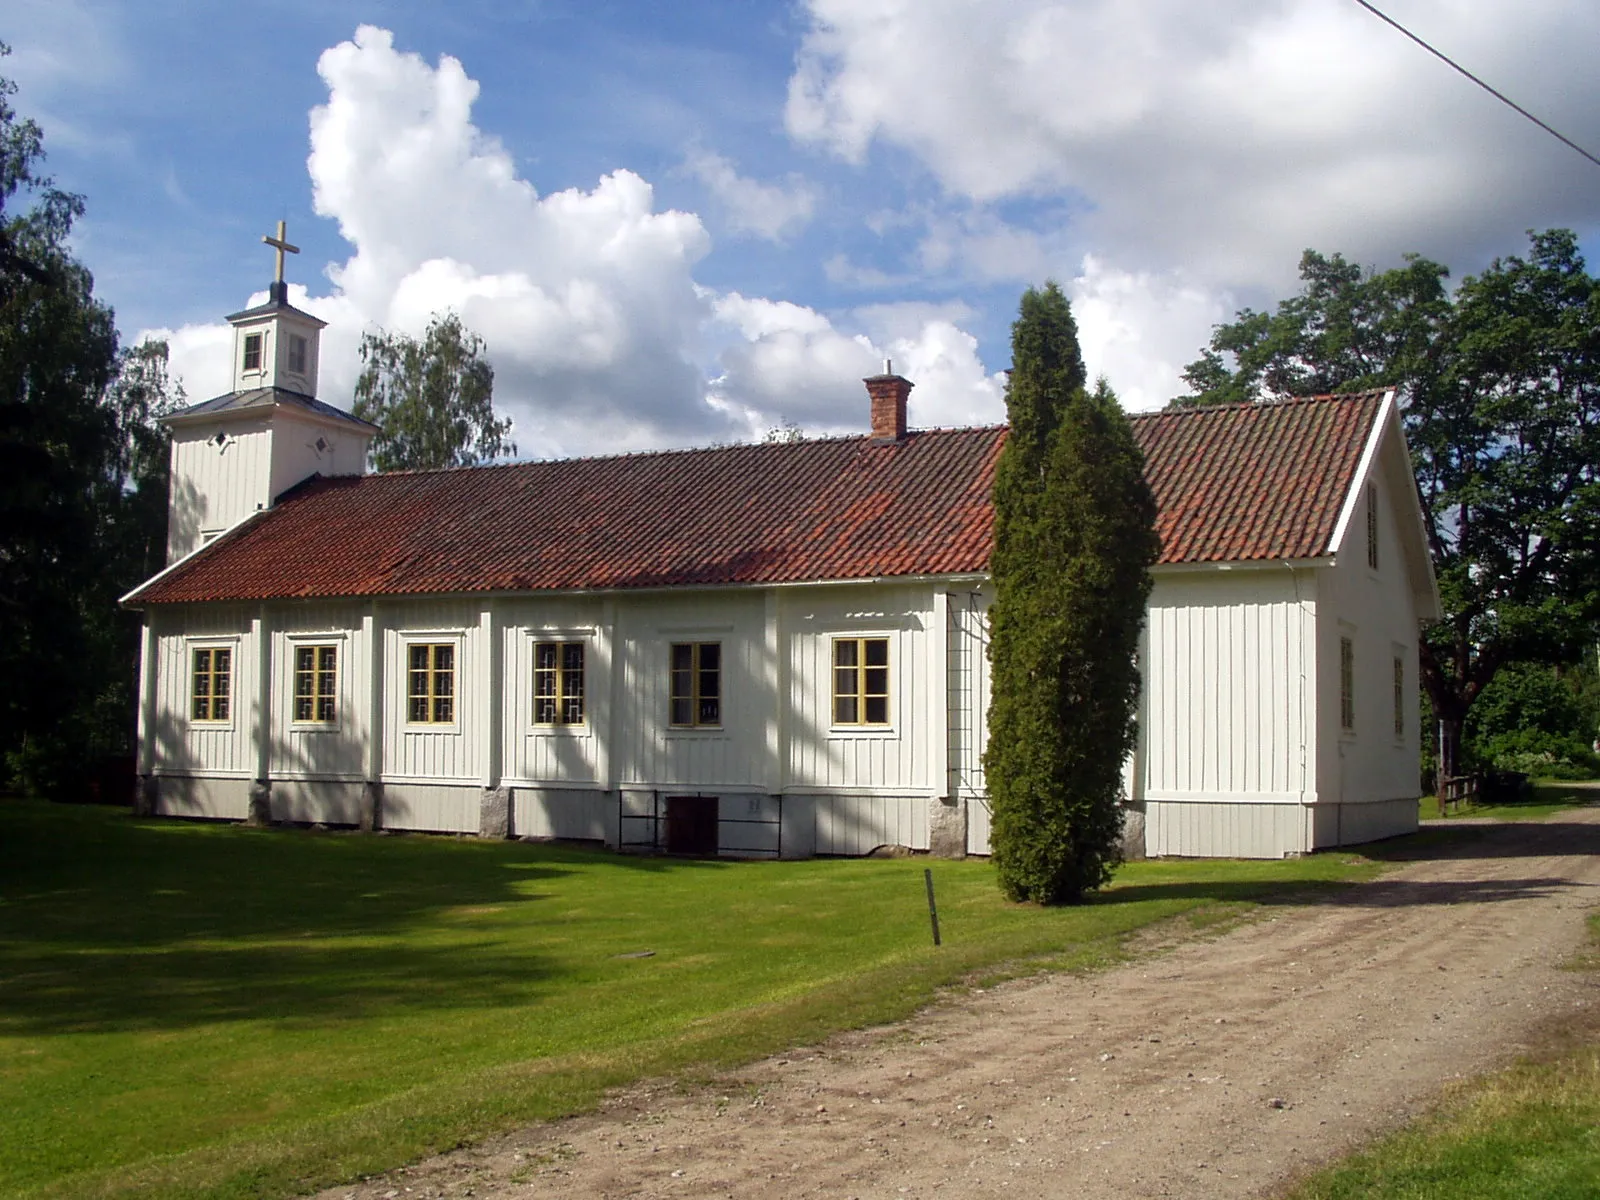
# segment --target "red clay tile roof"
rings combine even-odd
[[[287,598],[750,584],[973,573],[987,569],[992,515],[990,488],[1005,429],[913,431],[901,443],[881,444],[860,437],[312,480],[128,598],[137,604]],[[1158,504],[1164,563],[1315,557],[1325,552],[1379,408],[1380,393],[1156,413],[1133,418]]]
[[[1163,563],[1194,563],[1312,558],[1326,554],[1385,394],[1382,390],[1338,396],[1323,396],[1272,403],[1175,410],[1135,417],[1135,428],[1146,457],[1146,472],[1156,499]]]

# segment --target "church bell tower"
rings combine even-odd
[[[226,317],[234,330],[232,391],[172,414],[162,420],[173,434],[169,504],[168,563],[175,562],[268,507],[286,491],[314,475],[351,475],[364,473],[368,447],[377,427],[316,398],[322,320],[289,304],[284,254],[300,252],[287,241],[285,222],[278,222],[276,235],[261,240],[276,250],[276,274],[265,302]]]

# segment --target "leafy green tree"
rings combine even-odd
[[[1121,769],[1134,741],[1139,678],[1135,659],[1158,544],[1154,529],[1155,508],[1132,429],[1105,380],[1088,392],[1070,305],[1056,284],[1025,293],[1013,332],[1013,362],[1007,394],[1010,434],[996,470],[994,544],[991,568],[997,591],[991,618],[992,701],[985,769],[993,816],[991,843],[1002,889],[1012,899],[1074,904],[1107,881],[1119,858]]]
[[[1524,771],[1532,774],[1583,777],[1593,775],[1599,765],[1590,745],[1598,732],[1592,666],[1576,663],[1561,667],[1529,663],[1512,663],[1501,669],[1480,696],[1467,719],[1464,733],[1467,746],[1475,760],[1502,769]]]
[[[1445,268],[1414,256],[1397,269],[1370,273],[1308,251],[1301,264],[1305,288],[1270,315],[1248,311],[1215,332],[1208,350],[1185,373],[1194,392],[1177,403],[1215,403],[1392,385],[1399,390],[1445,616],[1421,640],[1421,676],[1440,729],[1439,768],[1444,776],[1460,773],[1462,729],[1473,704],[1508,662],[1568,662],[1592,635],[1600,604],[1600,284],[1590,275],[1571,231],[1531,232],[1528,256],[1499,259],[1448,295]]]
[[[19,117],[9,102],[16,86],[0,78],[0,680],[0,749],[13,782],[46,795],[75,795],[99,756],[130,750],[134,720],[132,701],[137,649],[137,620],[117,611],[116,598],[160,565],[165,533],[166,442],[154,419],[171,400],[164,345],[119,354],[112,311],[94,298],[92,277],[66,250],[66,238],[84,207],[81,197],[60,190],[42,173],[43,143],[37,123]]]
[[[492,404],[493,368],[483,356],[484,341],[466,329],[455,313],[433,316],[421,341],[399,333],[364,334],[360,348],[363,369],[355,389],[354,415],[381,426],[371,445],[371,460],[378,471],[466,466],[517,453],[509,437],[512,421],[496,417]]]

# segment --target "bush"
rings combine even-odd
[[[1516,662],[1501,669],[1470,710],[1466,725],[1466,746],[1469,758],[1476,766],[1562,779],[1578,779],[1600,775],[1600,757],[1593,752],[1591,740],[1596,732],[1595,691],[1587,670]]]

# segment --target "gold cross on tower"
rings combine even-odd
[[[277,224],[277,230],[276,237],[266,235],[262,236],[262,242],[276,248],[276,276],[274,282],[279,285],[284,284],[285,252],[299,254],[299,248],[286,241],[286,221],[280,220]]]

